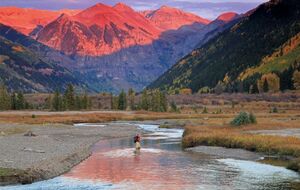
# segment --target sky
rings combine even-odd
[[[84,9],[97,3],[103,3],[109,5],[113,5],[119,2],[124,3],[132,7],[136,10],[156,9],[163,5],[172,6],[186,11],[191,12],[208,19],[214,19],[222,13],[231,11],[239,13],[244,13],[256,7],[260,4],[268,0],[0,0],[0,6],[13,6],[30,8],[47,9],[53,10],[64,9]]]

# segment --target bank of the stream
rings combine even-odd
[[[22,133],[0,136],[0,185],[19,184],[17,183],[25,184],[48,179],[61,175],[65,173],[91,155],[91,147],[100,140],[124,137],[130,137],[140,131],[140,130],[131,125],[103,124],[85,124],[83,129],[79,124],[78,126],[68,125],[55,125],[51,124],[43,125],[33,125],[13,124],[9,124],[9,126],[5,124],[1,128],[26,128],[26,130],[30,130],[34,136],[26,136]]]
[[[94,145],[92,149],[93,153],[90,157],[75,167],[68,173],[52,179],[27,185],[11,186],[3,187],[4,190],[38,190],[42,189],[53,190],[66,190],[71,189],[75,190],[90,189],[197,189],[213,190],[217,189],[276,190],[295,190],[294,183],[298,183],[299,174],[281,167],[276,167],[251,161],[255,157],[250,156],[247,152],[240,152],[237,154],[243,154],[243,161],[230,155],[212,155],[187,151],[183,151],[181,145],[181,140],[183,129],[160,128],[156,125],[149,123],[138,123],[134,122],[130,125],[134,125],[146,131],[142,137],[142,148],[140,152],[134,151],[134,145],[130,137],[107,140],[102,140]],[[76,127],[85,128],[86,124],[82,124]],[[129,125],[125,123],[118,123],[115,125]]]
[[[28,125],[29,129],[32,130],[36,137],[26,137],[22,134],[18,134],[0,137],[1,144],[6,145],[0,147],[1,151],[8,153],[0,155],[0,160],[2,160],[0,167],[0,179],[3,185],[19,183],[29,183],[49,179],[62,174],[68,171],[91,155],[91,148],[97,141],[119,137],[125,137],[129,139],[140,130],[136,128],[140,122],[121,123],[115,122],[114,123],[88,124],[79,124],[74,126],[68,125],[57,125],[59,126],[47,125],[37,126]],[[262,152],[268,155],[278,154],[282,156],[297,156],[299,152],[291,148],[286,151],[284,146],[278,146],[284,144],[295,143],[296,147],[298,145],[293,137],[280,137],[279,140],[274,141],[274,137],[268,136],[261,137],[257,134],[249,134],[240,129],[224,127],[200,127],[194,126],[186,127],[182,141],[181,137],[183,130],[182,122],[166,120],[154,122],[158,125],[150,125],[153,121],[142,122],[147,125],[147,131],[153,132],[152,136],[144,136],[145,143],[150,143],[153,147],[157,143],[161,146],[166,146],[169,144],[177,150],[181,150],[180,146],[174,146],[173,143],[182,142],[183,147],[195,147],[192,151],[211,156],[227,164],[232,164],[230,159],[258,161],[262,155],[241,150],[233,149],[228,150],[219,148],[211,147],[212,146],[221,146],[229,148],[240,148],[252,151]],[[244,167],[244,164],[252,166],[252,162],[242,162],[238,167]],[[196,147],[199,145],[206,145],[202,148]],[[129,140],[121,140],[122,144]],[[266,166],[271,172],[273,169]],[[270,162],[267,164],[277,165]],[[160,129],[158,123],[162,124]],[[130,147],[132,143],[127,142]],[[156,159],[163,159],[162,156]],[[289,163],[289,167],[294,166]],[[183,155],[180,159],[184,159]],[[176,138],[176,141],[171,140]],[[262,167],[258,164],[257,167]],[[265,144],[258,144],[265,142]],[[105,168],[109,170],[112,168]],[[296,170],[298,169],[290,168]]]
[[[283,165],[290,169],[295,171],[300,172],[300,139],[296,137],[290,136],[285,136],[264,135],[251,133],[247,133],[246,127],[234,127],[230,126],[218,127],[203,127],[187,126],[184,131],[182,142],[184,148],[187,148],[201,146],[213,146],[229,148],[238,149],[243,149],[248,150],[254,152],[258,152],[263,153],[269,157],[275,159],[269,159],[269,163],[275,165]]]

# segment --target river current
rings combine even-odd
[[[132,138],[125,138],[101,141],[93,146],[93,155],[75,167],[69,172],[61,176],[48,180],[35,183],[29,185],[9,186],[0,188],[6,190],[67,190],[72,189],[76,190],[113,189],[172,189],[229,190],[287,190],[292,189],[291,183],[299,181],[299,175],[292,171],[279,167],[263,164],[257,162],[227,158],[219,158],[204,154],[183,151],[180,144],[183,130],[179,129],[159,129],[158,125],[142,124],[134,124],[150,133],[142,136],[142,148],[140,152],[135,151]],[[90,124],[81,124],[77,127],[83,127]],[[107,127],[104,125],[99,125],[99,127]]]

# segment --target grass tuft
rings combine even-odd
[[[238,126],[250,124],[255,124],[257,123],[256,118],[251,112],[250,114],[246,112],[240,112],[240,114],[233,119],[230,124],[234,126]]]

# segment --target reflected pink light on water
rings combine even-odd
[[[103,152],[94,153],[92,156],[76,167],[72,171],[64,176],[81,180],[87,180],[98,181],[116,184],[127,183],[141,184],[145,187],[144,185],[152,187],[152,190],[155,187],[168,186],[168,189],[177,189],[183,185],[184,185],[183,174],[178,169],[177,171],[173,168],[168,170],[167,167],[161,167],[159,157],[163,153],[143,152],[143,149],[140,154],[133,154],[133,149],[125,149],[128,150],[128,155],[119,156],[117,157],[109,156]]]
[[[95,154],[89,158],[81,164],[76,167],[69,173],[64,176],[81,179],[96,180],[117,183],[124,181],[153,181],[160,182],[158,181],[169,182],[177,182],[178,177],[173,176],[170,172],[166,171],[163,173],[159,170],[160,166],[157,160],[155,155],[148,153],[144,155],[138,155],[131,157],[122,157],[114,158],[105,156],[102,154]]]

